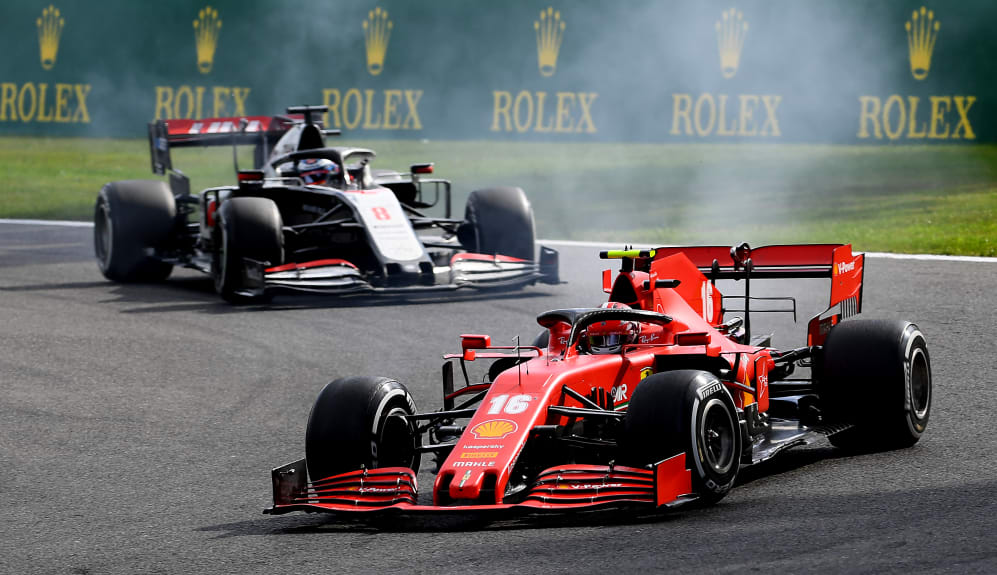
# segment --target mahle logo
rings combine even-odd
[[[717,21],[715,25],[722,74],[724,78],[732,78],[737,72],[746,34],[748,30],[748,22],[743,20],[743,14],[732,7],[730,10],[723,11],[721,20]]]
[[[534,22],[536,36],[538,56],[538,65],[541,76],[550,77],[555,73],[560,48],[566,24],[561,18],[560,12],[549,6],[546,10],[541,10],[539,20]]]
[[[923,80],[927,77],[930,70],[931,60],[933,51],[940,27],[940,22],[935,20],[933,12],[922,6],[919,11],[915,9],[910,20],[905,23],[905,28],[907,33],[909,57],[911,72],[915,80]]]
[[[198,69],[203,74],[208,74],[211,70],[222,22],[219,18],[218,12],[209,5],[199,11],[197,19],[192,22],[195,36]]]
[[[365,36],[367,67],[370,74],[376,76],[382,72],[393,23],[389,18],[387,11],[376,6],[375,10],[369,12],[368,17],[362,24]]]
[[[51,5],[44,9],[41,17],[36,20],[39,40],[41,65],[46,70],[51,70],[55,65],[57,56],[60,38],[64,25],[64,21],[58,9]]]

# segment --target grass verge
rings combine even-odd
[[[335,143],[374,148],[379,154],[377,166],[402,169],[414,162],[436,161],[436,173],[453,181],[458,215],[470,190],[491,185],[518,185],[525,189],[535,208],[539,236],[624,242],[697,243],[851,242],[859,250],[997,256],[997,146],[894,146],[575,144],[486,142],[344,141]],[[72,139],[0,137],[0,218],[90,219],[96,191],[107,181],[151,177],[145,140]],[[228,148],[175,150],[173,164],[191,176],[193,189],[233,182],[231,152]],[[249,166],[248,149],[240,162]]]

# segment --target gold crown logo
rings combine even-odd
[[[388,18],[388,12],[377,6],[373,11],[369,12],[368,17],[363,23],[365,38],[367,65],[369,73],[374,76],[379,75],[382,71],[393,23]]]
[[[40,50],[40,58],[43,69],[48,70],[52,69],[55,65],[61,33],[64,25],[64,19],[62,18],[58,9],[51,5],[43,10],[42,16],[36,20],[38,31]]]
[[[745,37],[748,29],[748,23],[743,20],[743,14],[732,7],[731,9],[722,12],[722,19],[715,24],[722,73],[725,78],[732,78],[736,73],[738,68]]]
[[[541,10],[539,20],[534,22],[534,26],[536,33],[538,56],[538,65],[541,75],[547,77],[552,76],[555,72],[564,31],[566,24],[561,19],[559,11],[554,11],[551,6],[545,10]]]
[[[193,23],[196,46],[198,69],[203,74],[207,74],[211,71],[219,34],[223,22],[218,17],[218,12],[209,5],[199,11],[197,19]]]
[[[512,421],[499,419],[485,422],[476,426],[470,430],[476,439],[501,439],[518,429],[516,423]]]
[[[910,66],[913,77],[918,80],[924,80],[929,73],[932,54],[940,26],[940,22],[934,20],[933,12],[922,6],[919,11],[915,10],[912,14],[912,19],[904,24],[907,32]]]

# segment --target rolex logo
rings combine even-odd
[[[367,67],[370,74],[376,76],[382,72],[387,49],[393,24],[388,18],[388,12],[378,7],[368,13],[368,17],[362,24],[364,30],[367,62]]]
[[[540,19],[534,22],[537,44],[539,70],[542,76],[547,77],[551,76],[555,73],[557,61],[565,27],[565,22],[561,20],[560,13],[550,7],[540,12]]]
[[[722,74],[726,78],[732,78],[736,73],[738,68],[745,37],[748,29],[748,23],[743,20],[743,14],[732,7],[730,10],[722,12],[722,19],[716,22],[715,26],[717,34],[718,45]]]
[[[924,80],[929,73],[932,54],[940,26],[940,22],[934,20],[933,12],[922,6],[919,11],[915,10],[910,20],[905,23],[907,35],[911,73],[916,80]]]
[[[218,17],[218,12],[209,5],[198,12],[198,18],[193,23],[196,46],[198,69],[203,74],[207,74],[211,71],[219,34],[223,22]]]
[[[51,5],[44,9],[41,17],[36,20],[38,31],[40,50],[40,58],[43,69],[48,70],[52,69],[55,65],[61,34],[64,24],[64,19],[62,18],[58,9]]]

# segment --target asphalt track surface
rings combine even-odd
[[[928,431],[914,449],[846,457],[824,442],[793,450],[774,461],[743,471],[738,486],[717,506],[642,517],[624,513],[488,522],[478,518],[399,520],[347,524],[324,515],[294,514],[272,517],[260,513],[271,502],[269,468],[303,456],[304,428],[311,404],[324,382],[345,375],[389,375],[407,382],[420,408],[438,407],[440,354],[455,350],[460,332],[488,333],[500,344],[521,333],[525,341],[536,335],[535,314],[548,309],[599,304],[603,300],[596,249],[562,246],[562,286],[533,287],[510,295],[457,294],[421,300],[279,296],[266,307],[233,307],[218,300],[205,278],[183,270],[163,285],[116,285],[102,279],[92,258],[91,229],[0,224],[0,571],[7,573],[421,573],[790,572],[910,572],[997,573],[997,441],[994,434],[997,264],[991,262],[907,261],[871,257],[867,262],[864,315],[916,320],[928,338],[936,390]],[[826,298],[826,287],[812,282],[781,283],[779,292],[800,295],[801,322],[794,326],[788,314],[770,314],[777,347],[801,346],[806,316]],[[427,490],[433,478],[424,470],[419,483]]]

